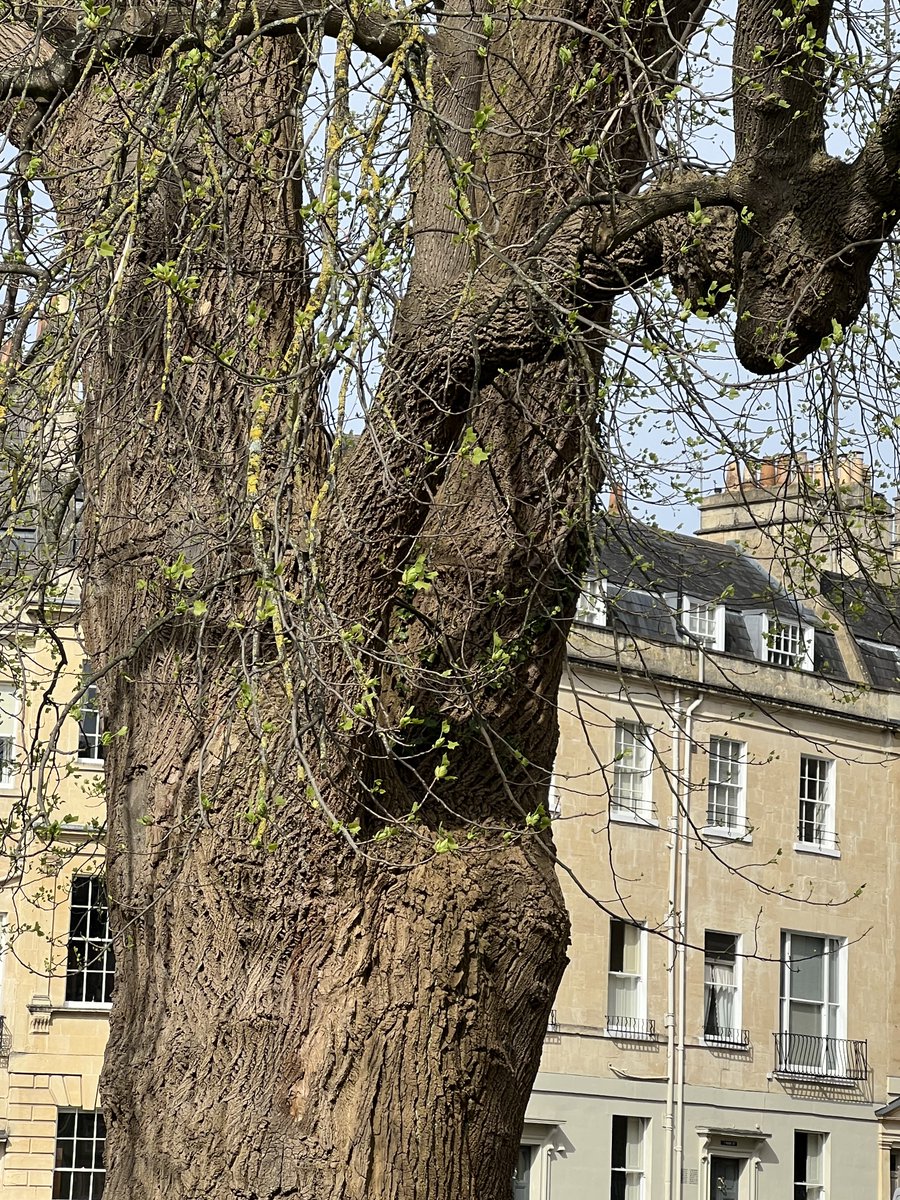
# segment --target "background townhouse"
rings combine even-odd
[[[596,573],[586,586],[562,694],[555,833],[573,925],[571,963],[560,990],[526,1124],[515,1194],[526,1197],[692,1200],[841,1200],[851,1194],[888,1200],[900,1179],[900,997],[895,920],[900,880],[900,675],[900,599],[871,576],[846,577],[848,547],[831,542],[826,525],[810,522],[818,465],[797,478],[775,463],[753,480],[730,473],[730,488],[703,502],[700,538],[664,533],[613,516],[603,523]],[[847,463],[844,496],[856,505],[875,569],[883,569],[892,513]],[[777,578],[774,545],[795,537],[799,561]],[[731,542],[738,537],[759,555],[753,559]]]

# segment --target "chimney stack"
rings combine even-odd
[[[883,496],[872,491],[869,470],[860,453],[842,455],[836,460],[810,460],[806,452],[800,450],[748,462],[728,461],[724,472],[725,489],[706,496],[701,502],[699,536],[718,541],[737,543],[796,589],[797,582],[824,568],[851,576],[865,570],[876,577],[885,575],[884,562],[891,561],[893,542],[893,511]]]

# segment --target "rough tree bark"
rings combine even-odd
[[[415,32],[412,16],[304,12],[285,2],[203,16],[196,9],[121,7],[79,24],[74,10],[21,6],[4,22],[4,97],[16,102],[14,133],[49,190],[68,245],[84,404],[82,474],[86,493],[83,627],[114,737],[108,757],[108,881],[119,971],[104,1076],[109,1200],[375,1200],[506,1200],[520,1126],[566,950],[567,922],[541,814],[557,740],[555,700],[603,457],[599,374],[610,305],[623,286],[666,272],[694,300],[734,273],[740,354],[758,372],[799,359],[863,303],[874,253],[896,218],[883,215],[897,188],[895,114],[888,112],[856,165],[835,164],[824,155],[822,70],[760,0],[741,0],[735,45],[737,162],[721,177],[669,172],[642,190],[672,72],[702,8],[635,1],[627,13],[597,0],[556,0],[528,10],[450,0],[432,33]],[[325,30],[382,57],[405,76],[412,114],[412,266],[364,433],[342,447],[327,436],[309,309],[316,299],[296,172],[295,119]],[[699,201],[722,211],[701,245],[679,216]],[[112,255],[97,260],[97,240],[113,229]],[[820,33],[830,17],[823,4],[811,10]]]

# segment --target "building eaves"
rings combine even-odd
[[[839,707],[820,702],[805,701],[792,697],[755,690],[742,685],[738,689],[731,683],[717,683],[705,679],[702,683],[683,674],[674,674],[654,669],[633,667],[577,653],[570,650],[567,658],[570,664],[606,675],[644,679],[652,678],[654,683],[692,691],[699,691],[733,699],[737,695],[744,701],[762,710],[775,709],[801,712],[845,723],[867,725],[900,736],[900,720],[863,712],[847,704]]]

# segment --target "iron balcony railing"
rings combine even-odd
[[[7,1057],[11,1051],[12,1045],[12,1037],[9,1026],[5,1017],[0,1016],[0,1057]]]
[[[776,1033],[775,1038],[777,1075],[807,1080],[864,1081],[868,1078],[867,1042],[789,1033]]]
[[[799,845],[808,847],[813,850],[822,850],[833,853],[839,852],[840,843],[836,833],[824,828],[820,823],[801,819],[798,826],[797,841]]]
[[[750,1045],[750,1034],[748,1029],[719,1028],[713,1032],[707,1030],[704,1034],[704,1040],[705,1044],[718,1047],[726,1047],[742,1049],[748,1049]]]
[[[608,1035],[623,1039],[646,1040],[656,1040],[656,1029],[655,1020],[607,1014],[606,1019],[606,1030]]]

